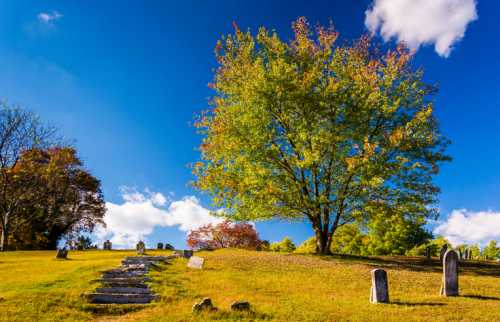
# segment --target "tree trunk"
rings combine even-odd
[[[2,223],[2,228],[0,240],[0,251],[6,251],[8,247],[8,243],[9,223],[9,216],[10,215],[6,214]]]
[[[325,255],[330,254],[330,250],[331,240],[329,237],[328,231],[324,231],[320,229],[315,228],[316,240],[316,253]]]

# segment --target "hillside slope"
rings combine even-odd
[[[123,257],[135,254],[130,251],[100,251],[70,252],[70,261],[59,261],[54,259],[55,252],[20,252],[0,253],[0,321],[55,320],[149,321],[226,320],[329,321],[333,320],[424,321],[476,320],[487,321],[500,321],[500,265],[495,263],[468,262],[461,266],[460,285],[461,296],[457,298],[446,298],[439,296],[441,274],[438,262],[428,263],[421,259],[399,257],[367,258],[323,257],[237,250],[222,250],[199,253],[206,258],[205,267],[202,271],[187,269],[185,259],[176,259],[172,264],[152,273],[152,287],[162,299],[148,306],[103,306],[87,304],[79,295],[94,290],[100,270],[117,266]],[[370,270],[376,267],[383,267],[388,271],[391,303],[387,305],[369,305]],[[211,297],[219,312],[194,316],[190,313],[193,303],[206,296]],[[255,310],[252,314],[231,313],[229,307],[232,302],[241,299],[249,300]],[[150,254],[165,254],[166,252],[155,251]]]

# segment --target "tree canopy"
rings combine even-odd
[[[334,232],[340,226],[377,215],[426,218],[438,214],[434,206],[439,189],[432,180],[442,162],[450,159],[444,152],[449,141],[440,133],[434,114],[432,96],[436,89],[422,81],[423,72],[412,67],[410,52],[401,45],[384,52],[366,36],[351,44],[337,45],[338,34],[331,26],[312,29],[303,17],[293,23],[294,38],[289,42],[282,41],[277,34],[261,27],[256,36],[235,27],[235,33],[223,37],[216,45],[217,68],[211,86],[215,92],[211,100],[211,108],[200,115],[197,126],[204,138],[201,147],[201,160],[194,165],[197,187],[210,193],[216,206],[226,208],[224,215],[243,220],[255,220],[279,217],[294,220],[308,219],[314,228],[319,252],[328,253]]]
[[[83,231],[92,231],[96,223],[102,223],[105,210],[104,200],[100,187],[100,181],[94,177],[84,168],[74,148],[62,145],[55,137],[55,129],[45,125],[32,113],[19,108],[2,105],[0,109],[0,222],[0,230],[1,234],[0,249],[5,250],[9,248],[26,249],[54,248],[61,236]]]

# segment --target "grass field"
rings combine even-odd
[[[117,267],[124,256],[133,255],[132,251],[100,251],[70,252],[68,261],[55,260],[54,251],[0,253],[0,321],[55,321],[59,320],[138,321],[274,320],[279,321],[330,321],[334,320],[381,321],[500,321],[500,265],[496,263],[469,262],[462,265],[460,279],[460,297],[446,298],[439,296],[441,276],[440,267],[435,259],[431,264],[419,258],[389,257],[369,258],[323,257],[234,250],[222,250],[199,253],[207,259],[202,271],[186,269],[186,259],[175,259],[171,265],[165,265],[162,270],[152,272],[152,288],[161,296],[160,300],[145,306],[107,306],[87,304],[81,297],[81,293],[90,292],[98,285],[92,281],[99,277],[99,270]],[[369,271],[376,267],[383,267],[388,271],[391,304],[369,304],[370,275]],[[220,311],[196,316],[191,315],[192,304],[206,296],[210,296]],[[230,312],[229,307],[232,301],[246,298],[252,305],[255,312],[244,314]],[[150,254],[167,254],[167,252],[154,251]]]

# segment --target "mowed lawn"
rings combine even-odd
[[[187,259],[177,259],[162,269],[151,273],[153,278],[152,287],[162,298],[149,305],[108,306],[87,304],[79,295],[93,290],[98,284],[92,281],[100,276],[99,270],[117,267],[123,257],[135,254],[131,251],[74,251],[69,254],[70,260],[62,261],[54,259],[55,251],[0,253],[0,321],[52,321],[56,320],[141,321],[271,320],[282,321],[335,321],[339,320],[364,321],[500,321],[500,264],[489,262],[468,262],[462,265],[460,277],[460,297],[448,298],[440,296],[441,269],[436,259],[431,264],[420,258],[388,257],[367,258],[325,257],[236,250],[220,250],[212,252],[202,252],[197,255],[206,258],[204,270],[193,270],[186,267]],[[374,305],[369,303],[370,269],[381,267],[388,271],[391,303]],[[206,296],[210,297],[219,310],[215,312],[192,316],[191,311],[192,304]],[[234,300],[249,300],[254,310],[250,313],[233,313],[228,309]],[[149,254],[168,254],[168,252],[150,251]]]

